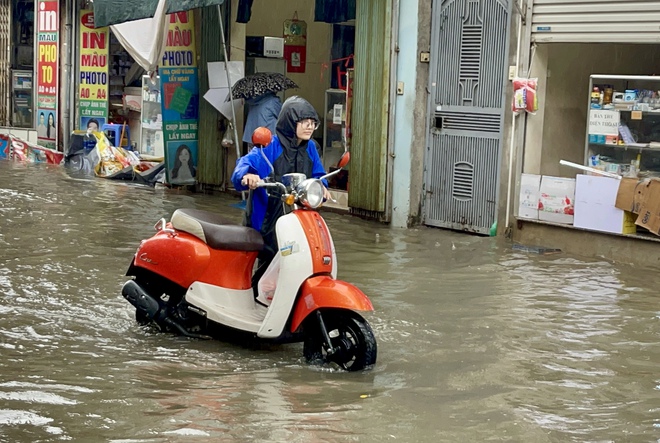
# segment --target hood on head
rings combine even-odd
[[[297,138],[296,131],[297,123],[304,119],[312,119],[319,123],[319,117],[313,106],[306,100],[298,96],[292,96],[283,103],[276,127],[276,132],[281,143],[288,148],[297,146]]]

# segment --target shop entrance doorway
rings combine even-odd
[[[496,221],[505,100],[506,71],[508,54],[511,7],[511,0],[433,0],[431,59],[428,136],[426,157],[424,223],[428,225],[483,234],[489,234]]]

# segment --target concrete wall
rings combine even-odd
[[[523,172],[568,177],[575,177],[577,170],[559,165],[560,159],[582,164],[584,159],[589,91],[589,75],[595,74],[648,75],[656,73],[660,56],[660,51],[653,45],[615,44],[539,44],[535,52],[530,77],[539,77],[539,113],[527,117],[527,139],[525,145],[525,161]]]
[[[417,223],[421,220],[422,208],[425,195],[423,194],[424,164],[427,142],[427,123],[430,118],[427,113],[429,95],[428,91],[430,63],[419,63],[419,53],[423,51],[430,51],[431,44],[430,40],[431,32],[431,0],[420,0],[418,8],[418,21],[417,42],[416,63],[417,63],[415,93],[415,103],[413,111],[413,118],[414,126],[412,134],[411,154],[410,159],[411,164],[410,171],[411,176],[410,189],[410,211],[408,219],[408,225]]]
[[[395,115],[393,137],[394,152],[392,178],[392,215],[391,224],[395,227],[408,227],[411,212],[411,195],[413,175],[412,170],[412,156],[414,147],[418,149],[413,143],[415,129],[423,126],[423,119],[415,121],[415,108],[418,103],[417,84],[417,70],[419,66],[418,45],[418,37],[419,21],[418,10],[419,2],[415,0],[400,0],[398,12],[398,29],[396,34],[399,50],[396,54],[396,69],[392,78],[392,82],[400,82],[403,86],[403,93],[396,96],[393,107]]]
[[[515,172],[518,162],[515,147],[512,151],[512,139],[520,129],[522,122],[522,116],[514,116],[511,107],[513,89],[510,82],[507,82],[504,94],[504,113],[503,134],[501,150],[501,155],[497,215],[497,231],[499,235],[507,231],[507,221],[507,212],[515,203]],[[509,47],[508,66],[513,67],[518,66],[518,76],[524,76],[524,60],[520,59],[523,54],[518,54],[520,17],[516,9],[512,8],[510,19]],[[514,129],[514,118],[517,127]]]
[[[320,22],[314,22],[314,16],[315,2],[308,0],[270,0],[254,2],[250,21],[245,25],[246,36],[266,36],[283,37],[283,24],[285,20],[292,19],[297,10],[298,19],[305,21],[307,25],[307,39],[306,68],[305,73],[289,73],[286,75],[299,85],[299,89],[294,89],[287,91],[286,96],[299,95],[308,100],[322,117],[325,104],[325,91],[330,85],[330,74],[329,65],[332,43],[332,25]],[[233,45],[245,48],[245,41],[234,40]],[[232,20],[235,20],[235,8],[233,14]]]

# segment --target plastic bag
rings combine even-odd
[[[513,91],[514,89],[512,108],[513,112],[518,114],[524,111],[534,115],[538,111],[538,100],[537,87],[538,79],[536,78],[527,79],[523,78],[514,78],[513,83]]]
[[[100,132],[93,133],[97,140],[96,148],[99,158],[99,162],[95,168],[97,175],[102,176],[110,176],[116,174],[126,168],[131,167],[136,164],[139,164],[139,160],[134,153],[127,151],[122,148],[116,148],[112,146],[105,135]]]
[[[280,268],[280,255],[279,253],[275,255],[268,268],[258,282],[258,294],[257,301],[267,306],[271,304],[276,288],[279,276]]]
[[[221,143],[223,147],[228,148],[232,148],[235,146],[233,130],[233,126],[232,122],[229,122],[225,131],[222,138],[222,142]]]

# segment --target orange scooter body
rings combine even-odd
[[[340,280],[336,280],[329,276],[325,275],[320,275],[308,279],[304,283],[301,289],[300,297],[295,306],[291,322],[290,331],[296,332],[304,320],[315,311],[322,308],[345,309],[356,311],[373,311],[373,305],[365,294],[355,286]]]
[[[252,271],[258,252],[219,250],[213,249],[196,237],[182,231],[178,231],[174,234],[162,230],[149,239],[142,241],[134,258],[133,265],[153,272],[187,289],[195,281],[230,289],[243,290],[251,288],[251,281]],[[172,229],[169,222],[166,227]]]

